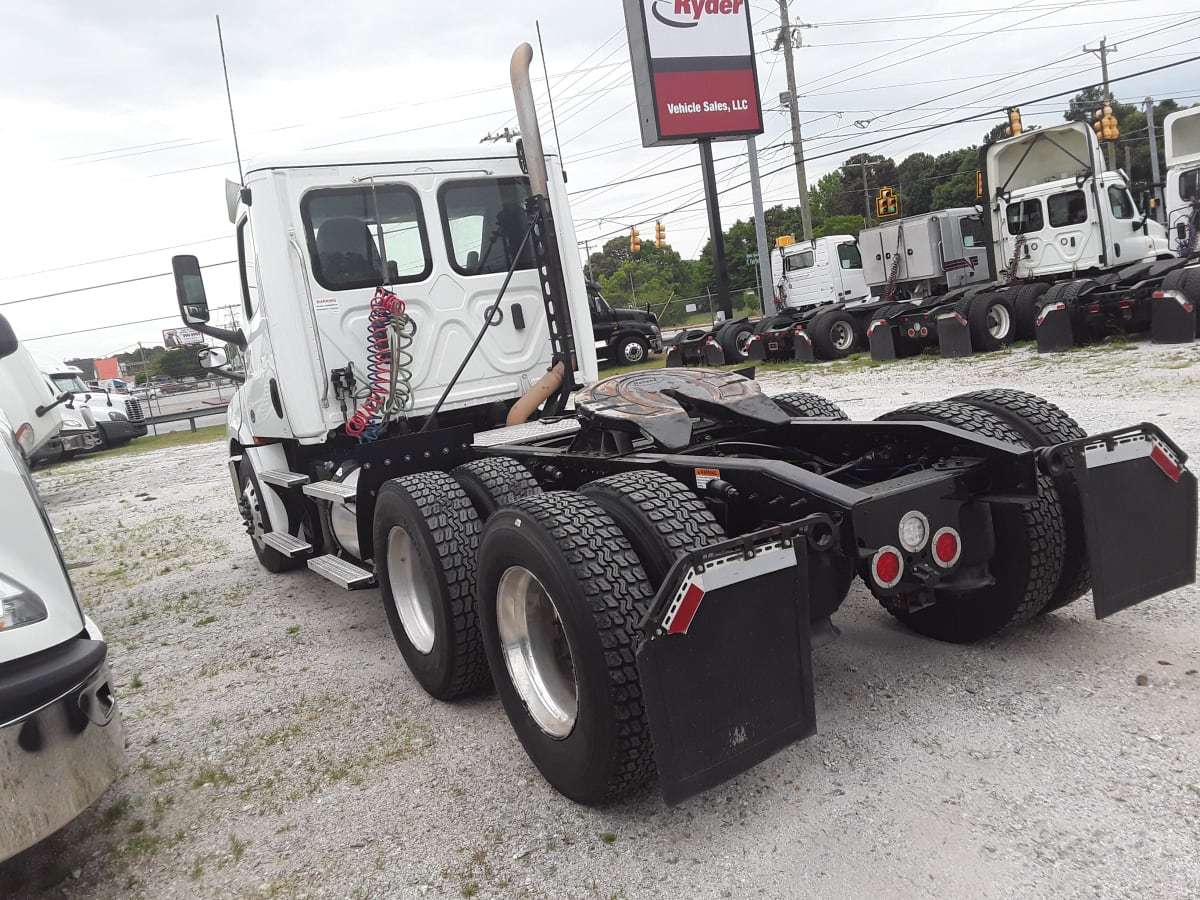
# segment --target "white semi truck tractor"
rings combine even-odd
[[[118,775],[126,743],[109,672],[107,646],[94,622],[82,612],[53,531],[23,458],[51,440],[57,427],[51,414],[37,412],[46,405],[48,388],[29,354],[21,352],[7,320],[0,316],[0,507],[4,512],[0,519],[0,785],[0,861],[8,859],[58,830],[96,801]]]
[[[558,161],[542,150],[528,73],[532,50],[526,43],[513,56],[511,72],[522,138],[519,146],[285,157],[256,161],[227,193],[237,236],[244,331],[213,327],[198,259],[183,255],[172,260],[182,318],[191,328],[242,348],[245,376],[229,405],[226,441],[234,495],[258,559],[273,573],[303,566],[347,589],[377,590],[411,679],[433,697],[448,701],[494,685],[517,738],[551,786],[580,803],[612,802],[656,778],[672,804],[738,774],[815,730],[811,649],[837,637],[832,618],[859,576],[889,613],[919,633],[950,641],[977,641],[1091,592],[1097,616],[1112,614],[1195,577],[1196,483],[1182,452],[1153,424],[1088,437],[1064,411],[1026,393],[997,390],[897,410],[875,422],[851,423],[835,405],[808,393],[765,396],[757,382],[727,370],[670,368],[597,379],[587,294]],[[223,370],[225,352],[206,350],[201,364]]]

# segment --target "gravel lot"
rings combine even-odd
[[[85,606],[106,633],[129,741],[125,773],[99,803],[59,834],[0,868],[0,894],[22,897],[747,897],[1197,897],[1200,893],[1200,611],[1193,586],[1097,623],[1086,600],[991,642],[969,647],[940,645],[901,630],[859,584],[836,619],[844,635],[814,658],[819,733],[728,784],[672,810],[652,792],[603,811],[578,807],[549,789],[528,761],[493,694],[449,706],[422,694],[403,667],[375,591],[348,594],[306,571],[274,577],[259,568],[237,518],[220,442],[119,458],[84,460],[38,477]],[[923,358],[876,366],[863,361],[761,372],[767,391],[801,388],[825,394],[857,418],[979,387],[1020,386],[1064,406],[1091,432],[1143,420],[1158,422],[1189,452],[1200,453],[1200,344],[1179,348],[1119,344],[1047,358],[1025,348],[962,360]]]

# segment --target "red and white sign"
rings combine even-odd
[[[733,139],[763,133],[748,0],[623,0],[644,146],[692,142],[702,139]]]
[[[183,327],[163,330],[163,341],[165,349],[177,349],[189,346],[204,344],[204,336],[191,328]]]

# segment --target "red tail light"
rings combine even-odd
[[[959,534],[954,528],[944,527],[936,532],[933,539],[932,546],[934,559],[937,564],[945,568],[949,568],[957,562],[961,554],[961,542]]]
[[[872,560],[872,576],[880,587],[887,588],[893,587],[899,582],[903,572],[903,561],[899,551],[895,547],[885,546],[876,552]]]

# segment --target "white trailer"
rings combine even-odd
[[[0,518],[0,781],[3,785],[0,821],[0,862],[55,832],[96,801],[117,776],[126,743],[109,674],[106,645],[98,628],[81,610],[58,545],[22,457],[50,441],[56,426],[52,413],[42,413],[49,390],[29,355],[20,351],[7,321],[0,315],[0,506],[5,512]]]

